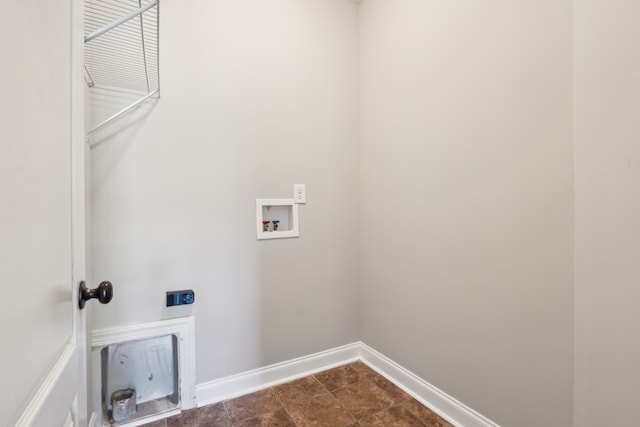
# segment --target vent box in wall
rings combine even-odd
[[[294,199],[256,199],[256,221],[257,239],[269,239],[299,237],[299,233],[298,204],[294,203]]]
[[[108,425],[115,426],[132,424],[139,425],[134,421],[165,412],[178,409],[180,401],[177,352],[178,348],[176,335],[167,335],[153,338],[111,344],[101,349],[103,419],[110,421]],[[125,402],[129,407],[123,409],[115,396],[125,391],[130,393],[130,402]]]
[[[92,331],[92,366],[93,399],[92,406],[98,408],[102,402],[102,410],[96,413],[98,419],[96,425],[105,426],[133,427],[159,420],[178,414],[183,410],[195,407],[195,343],[194,320],[192,316]],[[119,420],[113,420],[114,402],[116,406],[116,416]]]

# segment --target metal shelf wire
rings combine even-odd
[[[160,97],[159,68],[159,0],[85,0],[84,11],[85,55],[85,79],[91,90],[91,128],[88,135],[107,125],[152,97]]]

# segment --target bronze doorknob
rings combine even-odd
[[[79,308],[84,309],[86,302],[91,299],[98,299],[99,303],[105,304],[109,303],[113,297],[113,287],[112,283],[108,281],[104,281],[100,283],[98,287],[93,289],[87,288],[86,283],[82,281],[79,286]]]

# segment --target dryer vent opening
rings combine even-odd
[[[134,421],[177,409],[180,405],[178,357],[178,339],[175,334],[111,344],[106,346],[101,350],[102,398],[103,419],[107,425],[118,426],[125,425]]]

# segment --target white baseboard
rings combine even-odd
[[[467,427],[498,427],[500,426],[429,383],[375,350],[363,343],[359,343],[361,354],[361,360],[370,367],[439,415],[456,426]]]
[[[498,427],[500,426],[445,393],[373,349],[362,342],[357,342],[329,350],[212,381],[196,385],[196,401],[198,407],[204,406],[258,391],[279,384],[287,382],[355,361],[360,360],[441,416],[456,426],[463,427]]]
[[[318,353],[227,377],[201,384],[196,386],[196,401],[198,407],[204,406],[264,389],[279,384],[287,382],[347,363],[358,360],[360,356],[360,347],[358,342]]]

